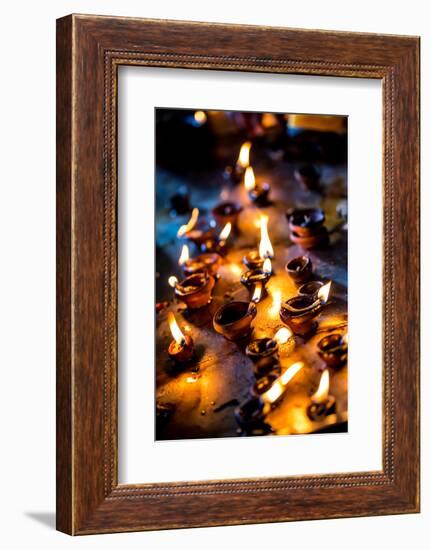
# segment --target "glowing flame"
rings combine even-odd
[[[185,338],[178,325],[174,315],[171,311],[168,314],[168,321],[169,327],[173,337],[177,343],[179,345],[183,345],[185,342]]]
[[[268,219],[269,219],[267,215],[261,214],[260,219],[260,225],[261,237],[259,247],[259,254],[261,258],[273,258],[274,254],[273,248],[268,234]]]
[[[178,283],[178,281],[177,277],[174,276],[170,276],[168,280],[169,285],[173,288],[175,288]]]
[[[329,391],[329,370],[324,370],[321,377],[318,389],[311,398],[312,402],[317,404],[326,401],[328,397]]]
[[[271,274],[272,272],[272,264],[270,258],[266,258],[263,264],[263,272],[266,274]]]
[[[347,333],[343,336],[342,341],[345,345],[348,345],[348,335]]]
[[[186,378],[186,382],[189,383],[196,383],[198,380],[198,378],[193,376],[189,376]]]
[[[281,305],[282,301],[282,295],[280,290],[273,290],[271,293],[272,299],[272,303],[268,311],[269,315],[274,318],[278,318]]]
[[[181,226],[178,231],[177,233],[177,237],[181,237],[189,231],[193,229],[198,219],[199,214],[199,210],[198,208],[194,208],[191,215],[190,219],[187,224]]]
[[[253,190],[255,186],[255,178],[253,168],[249,165],[246,169],[244,177],[244,185],[246,190],[249,191]]]
[[[199,110],[194,113],[194,118],[197,124],[201,126],[202,125],[207,121],[207,116],[205,112],[201,110]]]
[[[274,336],[274,338],[280,345],[285,344],[292,335],[292,333],[287,327],[283,327],[278,330]]]
[[[299,371],[303,368],[304,364],[303,362],[296,362],[289,367],[274,383],[269,390],[262,395],[263,400],[268,403],[273,403],[277,401],[283,393],[285,388],[287,385]]]
[[[326,303],[328,299],[331,286],[331,281],[328,282],[328,283],[321,287],[319,291],[318,292],[318,297],[323,304],[325,304]]]
[[[269,128],[277,125],[278,123],[276,116],[272,113],[264,113],[262,116],[262,120],[261,120],[263,128]]]
[[[262,294],[262,283],[260,282],[256,284],[251,300],[252,302],[257,303],[259,302]]]
[[[179,260],[178,259],[178,264],[182,266],[183,265],[188,261],[190,257],[188,245],[186,244],[184,244],[182,248],[181,254]]]
[[[237,164],[243,168],[247,168],[249,165],[249,158],[251,146],[252,145],[250,141],[246,141],[248,142],[243,143],[241,147],[237,162]]]
[[[228,238],[231,231],[231,222],[228,222],[224,227],[220,233],[219,235],[219,239],[220,241],[224,241]]]

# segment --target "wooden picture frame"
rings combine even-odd
[[[57,528],[68,534],[81,534],[284,521],[419,512],[419,38],[413,37],[216,24],[73,15],[57,20]],[[383,415],[383,470],[342,474],[137,485],[119,485],[117,479],[117,274],[116,235],[117,67],[125,65],[354,77],[380,79],[383,85],[384,169],[384,202]]]

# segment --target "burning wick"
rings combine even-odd
[[[186,304],[189,309],[197,309],[206,305],[211,301],[212,291],[216,280],[206,271],[202,272],[197,272],[190,275],[180,282],[178,280],[174,275],[168,278],[169,285],[175,290],[175,296]]]
[[[331,334],[324,337],[318,342],[317,347],[318,354],[328,367],[338,368],[343,366],[347,363],[348,349],[348,339],[347,334],[343,336],[337,333]]]
[[[177,277],[173,276],[170,276],[168,280],[169,285],[173,288],[176,288],[178,284],[178,280]]]
[[[244,186],[251,200],[258,206],[262,206],[268,204],[268,197],[270,189],[270,186],[268,182],[261,182],[257,183],[255,177],[253,169],[251,166],[248,166],[245,171],[244,178]]]
[[[296,362],[289,367],[274,383],[270,389],[261,396],[261,398],[267,406],[271,407],[273,405],[279,400],[284,393],[285,389],[288,384],[304,366],[304,362]]]
[[[219,244],[224,243],[228,238],[231,232],[232,227],[232,223],[228,221],[220,233],[218,238],[219,240]]]
[[[258,282],[255,287],[251,300],[251,302],[257,303],[260,301],[262,293],[263,287],[262,282]]]
[[[194,208],[191,215],[190,219],[187,224],[183,225],[179,228],[177,233],[177,237],[181,237],[183,236],[194,228],[197,222],[199,215],[199,210],[198,208]]]
[[[260,219],[260,227],[261,237],[259,247],[259,254],[261,258],[274,258],[274,252],[268,233],[268,221],[269,217],[267,215],[261,214]]]
[[[318,292],[317,295],[318,301],[319,299],[322,304],[326,304],[328,300],[331,287],[332,281],[329,281],[329,282],[321,287]]]
[[[268,337],[252,340],[246,349],[246,355],[255,363],[254,372],[257,379],[270,373],[274,374],[274,367],[278,365],[279,358],[279,351],[282,351],[284,355],[289,355],[295,346],[295,341],[292,332],[288,329],[282,326],[276,333],[272,339]],[[278,370],[281,368],[278,366]]]
[[[180,266],[183,266],[190,258],[189,249],[187,244],[184,244],[182,248],[181,254],[179,259],[178,262]]]
[[[197,273],[202,273],[207,272],[212,275],[216,276],[221,262],[221,256],[216,253],[205,253],[191,259],[190,256],[188,245],[184,243],[178,263],[183,269],[185,275],[188,276]]]
[[[272,266],[271,261],[268,257],[263,263],[262,269],[251,269],[243,273],[240,280],[243,285],[249,289],[254,288],[255,293],[258,286],[260,284],[259,298],[260,299],[264,288],[267,282],[270,278],[272,273]]]
[[[321,420],[326,416],[334,412],[335,408],[335,398],[329,394],[329,372],[327,369],[323,371],[317,391],[311,396],[311,404],[308,408],[307,413],[311,420]]]
[[[168,316],[168,322],[171,333],[174,339],[171,342],[168,349],[168,353],[169,357],[179,363],[184,363],[190,361],[194,353],[194,346],[192,338],[188,334],[184,335],[179,326],[173,313],[169,311]]]

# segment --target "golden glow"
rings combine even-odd
[[[276,116],[272,113],[263,113],[262,118],[262,126],[265,128],[269,128],[277,125],[278,122]]]
[[[186,244],[184,244],[182,248],[181,254],[179,260],[178,259],[178,264],[182,266],[183,265],[188,261],[190,257],[188,245]]]
[[[229,269],[233,275],[240,276],[242,273],[242,268],[238,265],[233,263],[229,265]]]
[[[263,264],[263,272],[266,274],[271,274],[272,272],[272,264],[270,258],[266,258]]]
[[[321,287],[319,291],[318,292],[318,297],[324,305],[326,303],[328,299],[332,281],[329,281],[328,283]]]
[[[185,338],[178,325],[174,315],[171,311],[168,314],[168,322],[171,333],[178,345],[183,345],[185,342]]]
[[[273,248],[268,234],[268,216],[264,214],[261,214],[260,219],[260,227],[261,237],[259,247],[259,254],[261,258],[273,258],[274,254]]]
[[[205,112],[201,110],[199,110],[194,113],[194,117],[195,121],[200,125],[203,125],[207,120],[207,116]]]
[[[262,395],[262,400],[268,403],[273,403],[277,401],[283,393],[285,388],[287,385],[299,371],[303,368],[304,364],[303,362],[296,362],[289,367],[274,383],[269,390]]]
[[[326,401],[328,397],[329,391],[329,372],[327,369],[323,371],[318,388],[311,398],[312,402],[317,404]]]
[[[255,187],[255,178],[253,168],[249,165],[246,169],[244,177],[244,185],[246,190],[249,191],[253,190]]]
[[[283,327],[278,330],[274,336],[274,338],[280,345],[285,344],[292,335],[292,333],[287,327]]]
[[[175,288],[178,283],[178,281],[177,277],[174,276],[170,276],[168,280],[169,285],[173,288]]]
[[[255,287],[254,290],[251,300],[252,302],[257,303],[260,301],[262,293],[262,283],[260,282],[258,282]]]
[[[186,378],[186,382],[189,383],[196,383],[198,380],[198,378],[193,376],[189,376]]]
[[[177,233],[177,237],[181,237],[189,231],[193,229],[198,219],[199,214],[199,210],[198,208],[194,208],[191,215],[190,219],[187,224],[181,226],[178,231]]]
[[[220,233],[219,235],[219,239],[220,241],[224,241],[228,238],[231,231],[231,222],[228,222],[224,227]]]
[[[280,290],[272,290],[271,294],[272,298],[272,303],[269,309],[268,310],[268,314],[273,318],[278,318],[282,301],[282,294]]]
[[[252,145],[250,141],[246,141],[248,142],[243,143],[241,147],[237,162],[237,164],[243,168],[247,168],[249,165],[249,160],[251,145]]]
[[[342,342],[343,340],[343,343],[347,345],[348,343],[348,334],[346,333],[343,337]]]

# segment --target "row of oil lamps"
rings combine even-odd
[[[235,417],[245,433],[255,430],[257,426],[264,425],[264,418],[281,397],[288,383],[305,365],[301,362],[294,363],[282,373],[279,364],[279,354],[289,355],[295,347],[295,335],[306,336],[316,328],[316,318],[328,300],[331,282],[311,281],[312,265],[309,256],[301,256],[288,262],[285,268],[290,277],[300,286],[297,295],[281,304],[279,315],[286,327],[281,328],[273,337],[252,340],[246,348],[246,354],[253,361],[256,380],[251,392],[251,398],[235,410]],[[174,288],[175,296],[191,310],[206,306],[210,301],[230,233],[236,229],[237,221],[241,208],[233,203],[224,203],[213,208],[212,215],[222,230],[218,235],[213,226],[198,222],[199,210],[195,208],[188,223],[180,227],[176,236],[186,238],[203,252],[191,259],[187,244],[183,245],[179,262],[186,277],[180,281],[174,276],[169,277],[169,284]],[[248,252],[242,260],[247,269],[241,275],[241,282],[250,292],[250,302],[232,301],[221,306],[213,316],[213,328],[228,340],[239,340],[249,335],[252,330],[252,322],[257,313],[256,305],[266,292],[266,285],[272,275],[272,260],[274,253],[268,233],[268,216],[260,214],[260,241],[258,249]],[[324,215],[320,209],[288,212],[290,239],[306,248],[312,248],[326,241],[328,235],[323,225]],[[269,184],[256,184],[251,166],[248,166],[250,146],[248,141],[241,149],[233,175],[239,178],[243,177],[246,188],[252,201],[262,206],[268,199]],[[327,366],[338,367],[344,365],[347,359],[347,339],[340,334],[331,334],[318,342],[318,353]],[[194,353],[194,344],[191,336],[182,332],[177,323],[173,313],[169,312],[168,321],[174,339],[169,346],[168,354],[176,362],[182,364],[191,360]],[[329,372],[326,368],[322,374],[318,388],[311,398],[308,415],[313,420],[319,420],[334,411],[335,400],[329,393]]]

